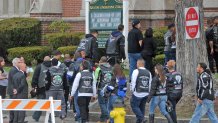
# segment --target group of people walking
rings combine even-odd
[[[126,59],[125,52],[125,38],[122,33],[124,27],[122,24],[118,26],[118,30],[111,33],[106,43],[105,55],[100,57],[98,50],[98,46],[97,42],[98,32],[97,30],[93,30],[82,39],[77,49],[74,54],[65,54],[63,63],[61,60],[61,52],[57,50],[53,52],[53,57],[45,56],[43,62],[36,66],[32,79],[31,87],[32,85],[31,96],[40,99],[48,99],[51,95],[54,100],[62,100],[60,113],[55,115],[60,117],[63,121],[67,116],[69,107],[73,107],[75,121],[83,123],[89,122],[89,106],[90,102],[98,101],[101,112],[99,123],[108,122],[112,123],[115,121],[110,117],[110,113],[113,109],[115,104],[118,103],[124,104],[127,90],[127,78],[124,73],[122,66],[120,65],[121,61]],[[133,112],[136,116],[136,123],[144,123],[148,120],[145,119],[145,109],[146,103],[149,103],[149,123],[154,123],[155,115],[155,110],[157,106],[159,107],[161,114],[165,116],[169,123],[177,123],[176,106],[182,96],[183,90],[183,78],[181,73],[177,72],[175,68],[176,64],[175,57],[175,44],[169,36],[174,34],[174,23],[169,26],[169,31],[165,37],[166,41],[165,49],[166,49],[165,53],[170,52],[170,56],[166,56],[165,65],[156,64],[153,68],[152,59],[155,55],[156,45],[153,39],[153,32],[152,28],[148,28],[145,33],[145,39],[140,30],[141,25],[139,20],[133,20],[132,25],[133,29],[129,32],[128,39],[128,55],[130,64],[129,83],[131,95],[130,104]],[[10,99],[28,99],[28,86],[27,79],[29,75],[27,69],[24,58],[20,57],[14,58],[12,62],[13,66],[7,75],[3,67],[5,64],[4,59],[0,56],[0,94],[4,99],[6,95],[6,87]],[[199,74],[196,90],[197,94],[197,106],[190,123],[198,123],[200,119],[203,115],[207,114],[213,123],[218,123],[217,117],[214,111],[214,104],[213,100],[215,99],[213,85],[213,81],[210,73],[205,63],[198,63],[197,71]],[[25,123],[25,111],[10,111],[10,123]],[[35,121],[39,121],[42,112],[36,110],[32,117]],[[49,122],[51,122],[51,118],[49,118]]]

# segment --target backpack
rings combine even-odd
[[[110,68],[102,69],[101,67],[100,73],[100,77],[99,88],[103,88],[111,82],[113,75],[112,69]]]
[[[44,66],[46,65],[41,64],[40,75],[39,74],[39,78],[38,82],[39,80],[38,87],[40,88],[46,86],[44,85],[48,83],[48,81],[46,79],[47,75],[46,74],[49,68],[49,67]]]
[[[94,38],[92,37],[88,38],[85,38],[81,40],[79,45],[76,51],[77,52],[81,51],[85,51],[86,55],[87,56],[91,56],[91,42],[93,41],[90,41]]]
[[[74,80],[73,77],[75,71],[75,67],[74,63],[71,63],[68,69],[67,70],[66,79],[67,77],[67,82],[71,87]]]
[[[121,37],[124,35],[120,35],[116,37],[114,37],[111,35],[108,40],[107,43],[106,50],[106,54],[112,55],[117,54],[118,54],[117,51],[118,50],[117,47],[117,42],[120,38]]]

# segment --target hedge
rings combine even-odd
[[[164,52],[164,45],[165,47],[164,40],[164,35],[167,31],[167,27],[163,27],[159,28],[154,28],[154,34],[153,32],[154,38],[154,39],[157,45],[157,49],[156,53],[157,55],[165,53]]]
[[[71,53],[76,51],[77,47],[78,46],[68,46],[64,47],[60,47],[56,50],[58,50],[63,54],[71,54]]]
[[[25,58],[25,62],[29,65],[31,65],[31,63],[33,60],[37,60],[38,62],[42,62],[42,61],[44,57],[44,56],[52,54],[51,53],[51,49],[49,47],[43,46],[32,46],[30,47],[20,47],[12,48],[8,49],[8,60],[10,61],[14,60],[12,59],[19,56],[21,56]]]
[[[45,37],[46,40],[48,40],[49,44],[53,49],[58,49],[56,48],[66,46],[73,45],[79,45],[81,38],[84,37],[84,33],[53,33],[51,34],[47,34]]]
[[[1,21],[0,22],[0,45],[1,43],[0,49],[2,49],[5,51],[9,48],[23,46],[32,46],[40,44],[41,36],[41,32],[40,21],[36,19],[30,18],[13,18],[9,19],[5,19]]]
[[[156,55],[156,56],[153,60],[153,64],[155,65],[159,63],[160,64],[164,65],[164,56],[165,58],[164,54],[159,54],[161,55]]]

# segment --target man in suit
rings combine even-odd
[[[21,63],[20,59],[18,58],[14,58],[12,62],[13,66],[9,72],[8,79],[8,85],[7,92],[9,96],[10,99],[14,98],[13,97],[13,82],[12,81],[14,76],[18,71],[19,73],[19,67]],[[13,123],[14,115],[14,111],[10,111],[10,118],[9,123]]]
[[[18,72],[14,75],[12,80],[13,84],[13,98],[16,99],[27,99],[28,97],[28,85],[25,74],[26,70],[26,64],[22,63],[18,66],[20,67],[20,71]],[[13,123],[25,123],[27,122],[24,122],[25,116],[25,111],[14,111],[14,116]]]

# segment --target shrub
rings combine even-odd
[[[25,58],[25,62],[29,65],[31,65],[31,62],[34,60],[38,60],[36,61],[41,62],[43,60],[44,56],[49,55],[50,55],[51,51],[51,49],[45,46],[33,46],[31,47],[19,47],[8,49],[8,60],[12,61],[13,59],[14,58],[19,56],[23,56]]]
[[[153,64],[155,65],[159,63],[160,64],[164,65],[164,56],[165,58],[164,54],[159,54],[161,55],[156,55],[156,56],[153,60]]]
[[[163,28],[155,28],[154,31],[153,35],[154,33],[154,39],[157,45],[157,49],[156,53],[157,55],[165,53],[164,52],[164,45],[165,47],[164,40],[164,35],[167,31],[167,28],[165,27],[161,27]]]
[[[70,28],[70,24],[65,22],[62,20],[58,21],[55,21],[50,24],[49,27],[48,27],[50,31],[60,32],[63,33],[69,30]]]
[[[23,46],[30,46],[37,45],[40,43],[41,35],[40,21],[36,20],[38,19],[28,18],[10,18],[12,19],[7,19],[0,21],[0,45],[1,43],[0,49],[2,49],[5,51],[9,48]]]
[[[73,45],[79,45],[81,39],[84,35],[84,33],[54,33],[52,34],[47,34],[45,37],[47,41],[48,39],[49,45],[54,49],[58,49],[56,48],[66,46]]]
[[[67,46],[65,47],[59,47],[58,50],[63,54],[71,54],[71,53],[76,51],[77,47],[78,46]]]

